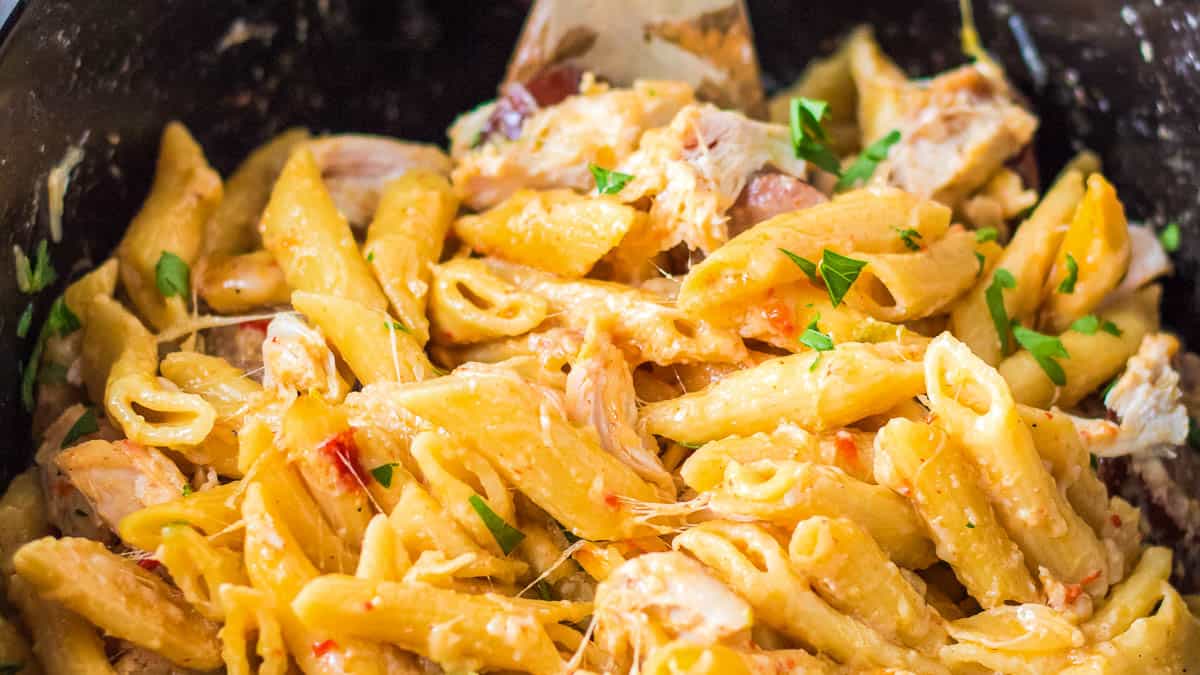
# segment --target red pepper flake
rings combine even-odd
[[[366,474],[359,461],[359,453],[352,430],[348,429],[338,433],[326,440],[320,445],[318,450],[333,466],[342,487],[348,490],[360,488],[366,484]]]
[[[327,639],[322,641],[314,643],[311,648],[314,657],[320,658],[328,652],[332,650],[337,649],[338,645],[333,639]]]
[[[834,440],[835,448],[839,457],[847,464],[853,466],[857,466],[859,460],[857,444],[852,434],[844,430],[836,432]]]
[[[367,601],[363,603],[364,607],[364,611],[372,611],[375,607],[374,603],[371,601]]]
[[[161,562],[152,558],[145,558],[137,561],[137,565],[143,569],[151,572],[156,570],[162,566]]]
[[[1096,569],[1083,578],[1080,582],[1080,585],[1086,585],[1098,579],[1101,575],[1101,569]]]
[[[265,333],[267,331],[270,320],[266,319],[259,319],[261,320],[248,321],[241,324],[241,328],[248,330],[256,330]]]
[[[1054,418],[1052,413],[1048,411],[1044,412],[1045,417],[1049,420],[1053,420]]]
[[[1114,513],[1110,517],[1110,521],[1114,527],[1119,528],[1122,526],[1123,522],[1119,515]]]
[[[1081,584],[1064,584],[1064,600],[1067,605],[1072,604],[1082,594],[1083,589]]]
[[[618,509],[620,505],[617,495],[611,492],[605,492],[603,499],[605,505],[614,510]]]

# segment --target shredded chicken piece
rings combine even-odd
[[[518,137],[510,141],[494,135],[481,145],[476,145],[496,104],[484,107],[459,119],[450,130],[456,166],[453,172],[453,182],[462,195],[464,204],[475,210],[482,210],[495,205],[521,188],[543,189],[564,188],[586,191],[595,187],[588,165],[593,164],[612,169],[633,152],[643,131],[666,124],[679,109],[694,100],[692,88],[681,82],[638,81],[629,89],[608,89],[596,84],[556,105],[541,109],[524,119]]]
[[[262,344],[264,369],[263,382],[265,388],[275,390],[286,399],[294,398],[298,392],[314,390],[323,392],[333,400],[340,400],[348,390],[338,371],[336,357],[317,328],[310,326],[295,314],[279,314],[268,324],[266,340]]]
[[[187,481],[172,460],[155,448],[148,448],[132,441],[122,440],[113,443],[97,440],[77,445],[57,456],[56,463],[65,473],[73,485],[82,492],[109,528],[115,531],[121,519],[133,512],[145,507],[170,501],[180,496]]]
[[[1108,305],[1115,299],[1132,293],[1159,277],[1169,275],[1173,269],[1170,258],[1152,229],[1143,225],[1130,224],[1128,227],[1130,239],[1131,251],[1129,263],[1126,274],[1116,289],[1111,292],[1103,304]]]
[[[657,455],[657,445],[650,435],[636,431],[637,407],[632,374],[623,353],[613,343],[608,334],[594,327],[589,328],[587,339],[566,380],[566,405],[569,418],[577,424],[589,424],[596,430],[604,450],[632,468],[637,474],[657,487],[664,499],[672,499],[676,492],[675,483]]]
[[[46,500],[47,520],[66,536],[75,536],[106,542],[113,540],[113,534],[85,496],[58,465],[58,459],[66,450],[63,446],[68,433],[86,412],[84,406],[77,404],[68,408],[46,429],[35,457],[36,462],[41,470],[43,492]],[[97,419],[98,432],[81,436],[75,442],[84,442],[100,438],[115,440],[121,436],[106,420]]]
[[[1099,419],[1074,419],[1078,430],[1091,453],[1101,457],[1136,455],[1174,454],[1174,448],[1186,442],[1189,425],[1187,411],[1182,402],[1179,374],[1171,367],[1171,358],[1179,347],[1178,340],[1169,334],[1157,333],[1144,337],[1137,353],[1129,359],[1126,370],[1105,397],[1105,405],[1116,414],[1121,424]]]

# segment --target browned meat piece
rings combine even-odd
[[[205,335],[205,351],[210,355],[223,358],[232,365],[242,370],[255,381],[261,382],[263,369],[262,344],[266,338],[268,321],[262,320],[214,328],[207,331]]]
[[[803,209],[828,201],[828,196],[803,180],[774,170],[767,169],[758,172],[751,176],[729,213],[729,237],[734,237],[754,225],[780,214]]]
[[[524,120],[541,108],[557,104],[577,92],[584,72],[570,65],[556,65],[548,68],[525,83],[510,83],[504,86],[496,106],[486,124],[480,143],[494,134],[498,134],[509,140],[514,140],[520,135]]]

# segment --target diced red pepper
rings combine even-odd
[[[149,571],[154,571],[161,567],[161,562],[152,558],[145,558],[137,561],[137,565],[143,569]]]
[[[348,490],[360,488],[366,484],[366,474],[359,461],[359,453],[352,430],[347,429],[331,437],[323,442],[319,448],[319,452],[327,459],[337,472],[338,480],[342,487]]]
[[[333,639],[327,639],[322,641],[314,643],[311,648],[313,655],[318,658],[322,657],[331,650],[337,649],[338,645]]]

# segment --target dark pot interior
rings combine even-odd
[[[0,455],[0,486],[30,458],[29,421],[19,402],[19,364],[33,344],[15,336],[16,321],[29,298],[18,291],[9,250],[15,242],[28,250],[48,234],[45,177],[71,144],[82,144],[86,158],[76,171],[64,208],[65,241],[51,248],[61,282],[38,298],[37,324],[77,260],[100,260],[114,246],[148,189],[158,135],[166,120],[182,119],[202,143],[214,166],[226,173],[248,149],[288,125],[305,125],[315,130],[367,131],[438,142],[455,114],[493,96],[529,2],[517,0],[367,0],[241,0],[216,3],[179,0],[27,0],[16,8],[3,29],[0,59],[0,211],[5,250],[0,285],[0,351],[10,354],[0,365],[0,430],[11,443]],[[1002,60],[1042,116],[1037,145],[1044,175],[1052,175],[1075,148],[1088,146],[1102,153],[1106,174],[1117,184],[1131,217],[1161,224],[1177,219],[1185,234],[1175,277],[1167,283],[1165,322],[1196,344],[1200,329],[1190,318],[1200,306],[1193,280],[1200,262],[1200,220],[1194,171],[1200,158],[1200,5],[1182,0],[1013,0],[976,3],[976,16],[985,45]],[[859,22],[874,22],[885,48],[913,73],[930,73],[961,62],[954,0],[806,3],[783,0],[749,0],[756,38],[768,88],[792,81],[811,57],[830,50],[838,35]],[[1041,56],[1045,78],[1036,77],[1022,57],[1013,30],[1023,24]],[[235,45],[223,40],[240,19],[249,38]]]

